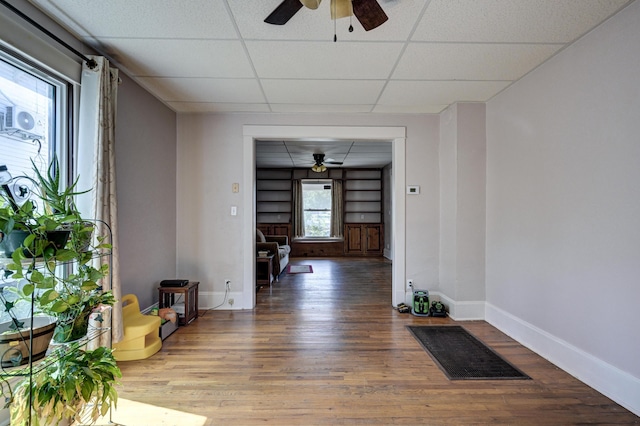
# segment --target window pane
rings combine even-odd
[[[302,182],[305,236],[310,237],[330,237],[331,221],[331,181],[315,181],[313,182]]]
[[[0,48],[0,173],[1,191],[10,193],[19,205],[30,199],[42,213],[43,207],[31,180],[22,176],[36,177],[32,167],[34,163],[41,173],[46,174],[54,152],[66,152],[66,145],[62,141],[67,142],[67,103],[68,83],[58,79],[52,75],[39,69],[37,65],[25,63]],[[15,294],[4,290],[13,285],[22,286],[26,281],[13,279],[10,275],[1,274],[2,296],[9,301],[15,300]],[[18,317],[30,316],[31,308],[30,303],[17,303],[13,308],[13,314]],[[60,172],[63,177],[67,175],[65,156],[59,155],[61,168]],[[9,320],[9,314],[2,308],[0,314],[0,323]],[[0,258],[0,265],[7,261]]]
[[[54,130],[56,119],[56,97],[57,87],[39,76],[18,67],[18,62],[10,63],[11,59],[2,57],[0,61],[0,166],[4,173],[0,180],[7,180],[10,176],[14,178],[26,175],[33,177],[32,160],[41,172],[46,173],[55,144]],[[7,185],[19,205],[30,198],[39,206],[37,200],[31,198],[33,183],[27,179],[13,179]]]

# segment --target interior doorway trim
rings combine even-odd
[[[406,127],[346,126],[319,126],[243,125],[243,172],[244,192],[242,198],[244,208],[242,212],[243,234],[243,267],[244,273],[242,296],[242,309],[254,309],[256,301],[255,280],[255,254],[255,230],[256,226],[255,213],[255,143],[256,139],[288,140],[315,139],[346,140],[365,140],[369,142],[392,142],[392,237],[391,246],[393,255],[392,268],[392,305],[395,306],[405,299],[405,202],[405,153]]]

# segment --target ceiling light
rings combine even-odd
[[[325,172],[327,169],[327,167],[326,166],[322,164],[318,165],[319,164],[314,164],[311,169],[313,171],[317,173]]]

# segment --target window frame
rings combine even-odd
[[[303,219],[305,234],[303,238],[308,239],[316,239],[327,240],[332,239],[331,234],[332,207],[333,195],[332,193],[333,179],[301,179],[302,192],[302,203]],[[309,209],[305,207],[305,185],[317,185],[328,185],[331,187],[325,190],[329,191],[329,205],[327,209]],[[329,212],[329,217],[328,230],[327,235],[318,236],[314,235],[309,235],[307,232],[307,226],[306,213],[309,212]]]
[[[47,155],[49,161],[56,156],[59,162],[62,181],[67,185],[72,184],[75,168],[73,134],[75,85],[58,73],[25,56],[18,51],[0,44],[0,59],[19,69],[40,79],[54,87],[53,103],[52,107],[55,112],[49,126],[48,132],[51,138]]]

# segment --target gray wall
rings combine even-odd
[[[138,296],[141,307],[148,307],[157,301],[157,288],[161,279],[176,278],[176,190],[176,114],[123,74],[122,83],[119,87],[116,132],[116,155],[120,260],[120,274],[122,286],[122,294],[133,293]]]

